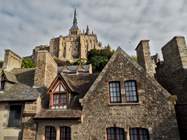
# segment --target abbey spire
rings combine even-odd
[[[79,34],[80,32],[80,31],[77,24],[78,24],[77,21],[77,12],[75,8],[74,13],[73,20],[73,24],[71,28],[70,29],[70,34],[74,34],[72,35],[76,34]]]

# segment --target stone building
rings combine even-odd
[[[38,50],[36,58],[36,68],[28,69],[24,69],[17,65],[21,61],[21,57],[10,51],[5,53],[4,65],[1,71],[1,80],[0,85],[1,89],[0,96],[0,139],[5,140],[94,140],[179,140],[178,126],[175,114],[175,110],[174,106],[177,99],[161,86],[153,77],[153,66],[146,66],[154,64],[149,53],[145,48],[149,46],[147,41],[141,41],[136,49],[139,60],[145,60],[139,64],[133,60],[120,48],[117,49],[104,68],[101,73],[92,73],[90,65],[84,66],[69,66],[59,67],[54,60],[50,53],[46,50]],[[16,65],[9,66],[10,62],[15,62]]]
[[[37,46],[33,51],[33,57],[36,58],[36,54],[38,50],[48,50],[52,56],[57,58],[63,61],[68,61],[73,62],[81,58],[86,59],[87,57],[87,53],[92,49],[102,49],[102,45],[101,42],[98,41],[97,36],[97,35],[90,31],[89,27],[87,26],[86,30],[81,31],[79,27],[78,26],[76,10],[74,12],[73,24],[71,28],[69,30],[69,35],[65,36],[61,36],[57,37],[51,39],[49,45],[45,45]]]

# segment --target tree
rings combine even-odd
[[[36,66],[32,59],[30,58],[24,58],[22,61],[22,68],[32,68],[36,67]]]
[[[99,50],[93,49],[88,52],[88,57],[87,57],[88,59],[87,64],[92,64],[93,70],[95,72],[100,72],[104,67],[112,55],[114,51],[110,51],[112,50],[108,47],[104,47],[106,48]]]

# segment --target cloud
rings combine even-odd
[[[10,48],[22,56],[31,54],[33,47],[42,44],[47,44],[52,37],[62,35],[67,35],[72,23],[73,9],[77,7],[78,15],[78,21],[80,29],[85,29],[86,25],[89,25],[91,29],[98,35],[98,39],[105,45],[109,43],[114,48],[121,46],[126,51],[131,54],[135,54],[134,49],[141,39],[149,39],[151,44],[151,49],[153,53],[160,52],[160,48],[175,35],[186,35],[187,31],[186,23],[187,21],[187,2],[184,0],[132,0],[128,1],[122,0],[83,0],[31,0],[5,0],[0,0],[1,5],[0,6],[0,59],[3,58],[4,49]]]

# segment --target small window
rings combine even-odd
[[[22,105],[10,105],[9,119],[8,126],[11,127],[20,127],[21,123]]]
[[[129,102],[138,102],[137,89],[136,81],[134,80],[128,80],[130,81],[125,81],[125,85],[124,83],[125,87],[125,89],[126,101]]]
[[[2,74],[0,77],[0,90],[4,90],[5,84],[5,78]]]
[[[120,82],[118,81],[113,81],[109,83],[110,97],[110,102],[113,103],[121,103],[121,97]]]
[[[123,128],[113,127],[109,127],[111,128],[107,128],[107,140],[125,140],[125,133]]]
[[[54,94],[53,97],[53,106],[63,106],[67,105],[67,94],[65,93],[61,93],[57,94]]]
[[[148,129],[142,128],[131,128],[130,131],[130,140],[149,140],[149,134]]]
[[[56,140],[56,131],[55,127],[51,126],[46,126],[45,129],[45,140]]]
[[[64,127],[60,127],[60,140],[71,140],[71,128],[66,126],[62,126]]]

